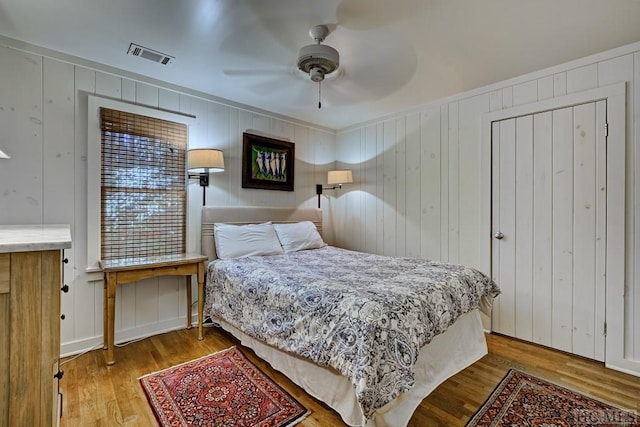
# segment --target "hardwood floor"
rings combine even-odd
[[[313,413],[298,425],[306,427],[344,426],[339,416],[325,405],[311,397],[281,374],[256,357],[252,351],[241,346],[232,336],[217,328],[206,328],[203,342],[196,339],[197,330],[181,330],[155,336],[115,349],[116,365],[106,367],[104,350],[95,350],[63,364],[64,377],[60,384],[64,397],[61,425],[65,427],[86,426],[149,426],[155,424],[155,419],[138,381],[139,376],[159,370],[236,345],[240,347],[247,357],[294,396]],[[489,354],[468,368],[446,381],[424,400],[414,414],[409,424],[414,427],[437,426],[463,426],[484,401],[510,368],[515,368],[624,409],[640,413],[640,378],[607,369],[600,363],[497,335],[487,335]]]

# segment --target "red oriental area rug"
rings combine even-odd
[[[139,379],[157,419],[162,426],[249,426],[272,427],[291,426],[304,418],[309,413],[300,403],[268,377],[253,364],[234,346],[220,352],[157,372],[143,376]]]
[[[484,426],[530,426],[543,427],[594,426],[604,427],[613,426],[640,426],[640,417],[636,414],[622,410],[516,370],[511,369],[478,411],[467,423],[467,427]]]

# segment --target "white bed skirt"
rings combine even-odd
[[[322,401],[339,413],[345,423],[351,426],[386,427],[395,427],[406,426],[413,413],[423,399],[428,395],[441,383],[487,354],[487,348],[479,310],[475,310],[462,316],[442,334],[435,337],[432,342],[421,349],[415,368],[416,385],[410,390],[376,411],[371,419],[367,422],[357,402],[353,386],[349,380],[334,370],[321,367],[303,358],[284,352],[251,337],[229,324],[219,319],[213,319],[224,329],[240,340],[243,345],[252,349],[261,358],[266,361],[275,369],[283,373],[312,396]]]

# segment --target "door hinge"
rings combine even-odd
[[[607,322],[604,323],[604,327],[603,334],[605,338],[607,335]]]
[[[607,137],[608,137],[608,122],[605,122],[604,125],[604,136]]]

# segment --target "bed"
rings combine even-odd
[[[405,426],[422,400],[446,379],[478,360],[488,352],[479,311],[489,314],[492,299],[500,292],[491,280],[474,269],[424,260],[385,257],[325,246],[272,256],[255,256],[237,259],[229,258],[228,245],[219,240],[218,252],[225,251],[224,259],[217,259],[214,228],[223,236],[223,224],[237,225],[265,223],[286,224],[312,223],[322,233],[322,211],[318,209],[227,207],[202,207],[202,251],[209,257],[204,314],[305,390],[338,412],[346,424],[353,426]],[[434,290],[423,294],[420,282],[430,282]],[[398,292],[389,292],[392,283],[404,281]],[[446,287],[443,281],[449,276],[454,277]],[[319,309],[322,318],[315,317]],[[436,308],[440,315],[431,314]]]

